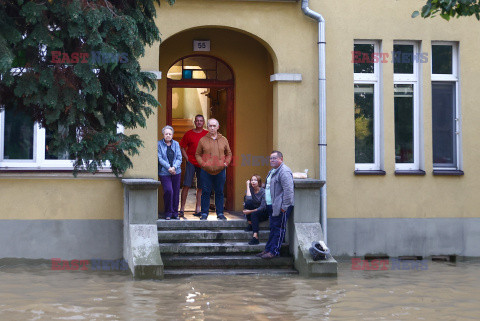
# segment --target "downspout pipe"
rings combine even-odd
[[[319,105],[318,109],[319,123],[319,179],[325,182],[320,190],[320,209],[322,230],[324,238],[324,241],[327,245],[327,194],[326,171],[326,101],[326,71],[325,48],[326,44],[325,39],[325,20],[322,15],[314,11],[309,8],[309,0],[302,0],[301,7],[304,14],[318,22],[318,49],[319,69],[318,73],[319,77]]]

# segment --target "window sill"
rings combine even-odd
[[[464,174],[465,173],[461,170],[455,170],[451,169],[453,170],[433,170],[433,175],[438,176],[463,176]]]
[[[359,175],[363,176],[367,175],[372,176],[370,175],[377,176],[382,176],[386,175],[386,172],[382,170],[355,170],[354,173],[355,175]]]
[[[15,169],[17,170],[10,169],[6,170],[0,168],[0,179],[19,178],[29,178],[52,179],[118,179],[110,170],[105,170],[99,171],[93,174],[91,173],[85,173],[79,172],[76,178],[73,175],[73,169],[57,170],[23,170]]]
[[[426,172],[422,170],[396,170],[395,173],[395,175],[404,176],[425,176],[426,174]]]

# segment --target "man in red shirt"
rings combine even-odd
[[[195,128],[186,132],[180,142],[181,151],[183,156],[186,160],[186,165],[185,169],[183,186],[181,194],[181,207],[178,216],[183,217],[184,210],[189,188],[193,185],[193,176],[196,175],[197,180],[196,203],[196,210],[194,215],[199,213],[201,209],[200,205],[202,192],[200,181],[200,171],[201,169],[195,157],[196,150],[200,139],[206,135],[209,132],[203,128],[205,122],[203,115],[195,115]]]

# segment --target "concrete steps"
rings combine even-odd
[[[266,243],[261,243],[257,245],[250,245],[246,242],[212,242],[192,243],[186,242],[188,243],[159,243],[160,253],[165,254],[234,254],[232,253],[255,254],[264,250]],[[283,243],[281,250],[281,254],[288,255],[288,245]]]
[[[192,220],[163,220],[159,219],[157,222],[158,231],[165,230],[219,230],[238,230],[243,231],[247,225],[245,220],[238,219],[222,221],[223,220],[198,220],[200,219]],[[260,225],[261,230],[268,230],[268,222],[262,222]]]
[[[248,242],[252,236],[252,232],[248,232],[236,230],[160,230],[158,233],[159,242],[175,243],[176,241],[181,242],[204,242],[227,241]],[[268,241],[269,231],[261,231],[259,234],[260,241]]]
[[[268,222],[264,222],[261,226],[260,237],[260,245],[247,245],[253,233],[244,231],[246,224],[245,220],[211,221],[187,220],[157,221],[159,246],[166,276],[178,276],[214,274],[294,274],[298,273],[293,267],[293,258],[289,253],[288,244],[282,244],[280,257],[267,260],[254,256],[263,250],[269,234]]]
[[[175,270],[171,270],[165,269],[164,273],[166,277],[181,277],[197,275],[260,275],[277,275],[294,274],[298,274],[298,271],[291,269],[189,269]]]
[[[265,260],[253,255],[207,255],[209,256],[201,255],[185,255],[183,256],[171,255],[164,257],[164,264],[165,264],[171,267],[176,267],[180,268],[188,265],[192,268],[203,268],[207,266],[220,266],[225,269],[227,268],[248,269],[262,267],[262,268],[269,267],[285,269],[291,268],[293,264],[293,257],[280,257],[273,260]]]

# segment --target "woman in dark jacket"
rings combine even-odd
[[[165,126],[162,130],[165,139],[160,140],[157,145],[158,149],[158,173],[164,192],[165,220],[178,219],[179,192],[180,186],[182,156],[179,144],[177,141],[173,140],[174,129],[170,126]]]
[[[259,244],[259,239],[258,235],[259,231],[259,223],[268,220],[268,216],[265,210],[258,210],[262,202],[262,200],[265,196],[265,191],[262,185],[262,181],[260,175],[253,175],[251,179],[247,181],[247,187],[246,192],[243,212],[246,216],[248,225],[245,231],[253,231],[253,236],[249,243],[250,245],[254,245]]]

